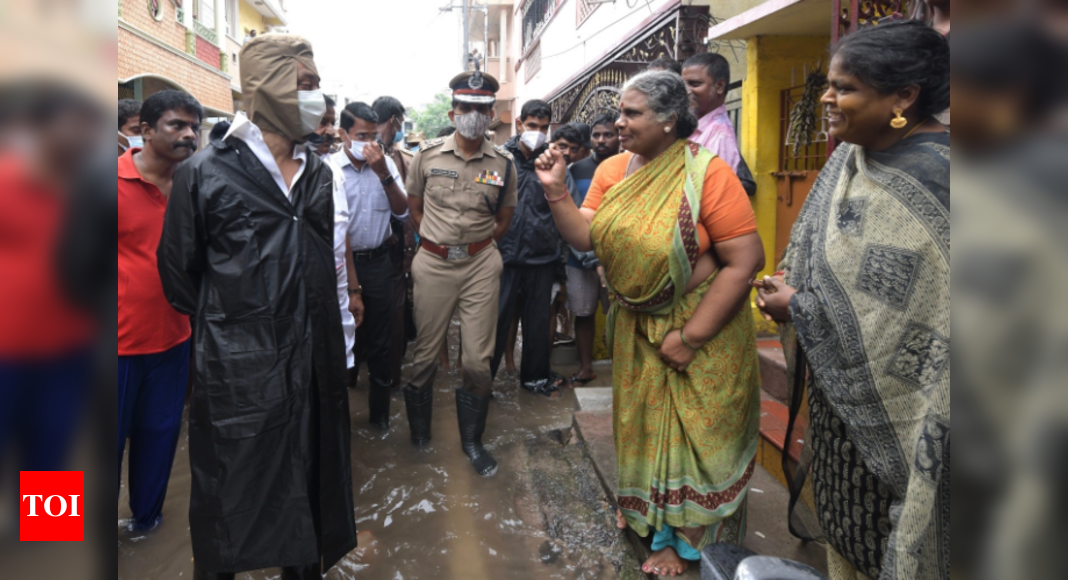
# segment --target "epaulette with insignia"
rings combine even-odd
[[[428,150],[428,149],[442,145],[446,139],[444,138],[437,138],[430,140],[424,141],[419,148],[420,152]]]
[[[494,144],[493,147],[496,152],[500,154],[507,159],[514,160],[512,153],[502,146]]]

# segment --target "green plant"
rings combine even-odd
[[[411,115],[417,130],[424,133],[428,139],[433,139],[442,129],[453,126],[447,114],[452,110],[452,99],[448,93],[437,93],[432,102],[421,108],[414,111]]]

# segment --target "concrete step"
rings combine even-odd
[[[578,350],[574,344],[570,344],[553,347],[551,355],[551,363],[554,368],[558,367],[578,365],[580,361]]]
[[[613,406],[613,389],[610,387],[585,387],[574,389],[578,411],[592,412],[607,411],[611,413]]]
[[[759,554],[780,557],[804,563],[826,573],[826,553],[821,546],[814,544],[803,544],[789,533],[786,516],[788,508],[789,496],[784,486],[767,470],[759,466],[752,481],[749,499],[748,533],[744,546]],[[597,475],[603,485],[610,502],[614,505],[618,487],[618,470],[613,433],[612,412],[608,410],[596,411],[583,411],[575,412],[574,431],[594,464]],[[643,563],[650,555],[650,539],[642,539],[632,532],[628,532],[628,538],[639,560]],[[778,411],[769,410],[768,414],[771,431],[776,431],[774,422],[780,419]],[[700,579],[700,572],[696,565],[681,578]],[[776,448],[768,442],[772,450]]]
[[[788,402],[789,387],[788,382],[787,367],[783,350],[780,341],[775,339],[758,340],[758,355],[759,357],[763,391],[774,399],[784,404]]]

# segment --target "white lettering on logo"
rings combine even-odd
[[[24,502],[28,497],[30,500],[30,512],[27,517],[37,517],[38,515],[36,512],[36,499],[43,499],[43,495],[24,495],[22,498]]]
[[[67,500],[62,496],[54,495],[48,497],[44,502],[44,507],[46,514],[52,517],[58,517],[64,515],[67,509]],[[53,499],[58,499],[61,503],[62,507],[58,513],[53,514],[50,508]]]

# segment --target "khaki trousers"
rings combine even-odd
[[[454,311],[458,311],[462,330],[463,376],[463,389],[477,396],[486,397],[492,394],[492,379],[490,373],[490,362],[494,352],[501,275],[503,271],[503,263],[495,244],[469,259],[458,261],[448,261],[420,249],[413,262],[412,275],[414,283],[414,312],[417,334],[413,356],[414,360],[410,384],[414,387],[420,389],[432,383],[438,367],[438,356],[443,346]]]

